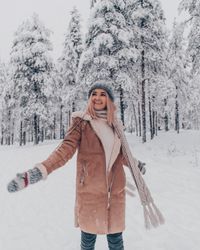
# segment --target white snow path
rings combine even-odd
[[[174,132],[162,133],[152,141],[142,144],[140,143],[138,138],[133,135],[128,135],[128,139],[135,156],[146,163],[147,172],[144,178],[150,189],[155,202],[163,213],[166,220],[166,224],[158,228],[146,231],[144,227],[143,214],[142,208],[139,201],[137,190],[134,197],[127,196],[126,222],[127,226],[124,234],[125,250],[200,250],[200,201],[199,197],[200,191],[200,131],[181,131],[180,135],[175,134]],[[29,145],[25,147],[11,146],[0,146],[0,249],[5,250],[79,250],[80,238],[80,231],[73,226],[75,174],[75,157],[64,167],[51,174],[46,181],[41,182],[31,186],[24,190],[14,194],[8,193],[6,189],[7,183],[14,177],[17,172],[23,171],[33,167],[34,164],[45,159],[54,148],[58,145],[60,141],[46,142],[38,146],[33,146]],[[96,250],[107,250],[106,236],[97,236]],[[131,181],[129,173],[126,168],[127,178]]]

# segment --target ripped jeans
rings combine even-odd
[[[109,250],[124,250],[123,241],[122,233],[116,233],[112,234],[107,234],[107,238],[108,246]],[[81,250],[94,250],[95,248],[95,244],[97,235],[95,234],[88,233],[81,231]]]

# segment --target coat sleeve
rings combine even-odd
[[[58,146],[50,155],[45,161],[41,162],[41,163],[46,169],[48,174],[60,167],[61,167],[70,159],[71,159],[79,145],[81,138],[81,124],[82,122],[80,118],[75,118],[72,120],[72,124],[69,128],[63,140]]]

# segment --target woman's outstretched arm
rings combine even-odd
[[[7,187],[8,191],[11,192],[15,192],[23,189],[29,185],[29,184],[33,184],[36,183],[41,180],[45,180],[50,173],[56,169],[63,166],[74,154],[80,142],[81,134],[81,122],[80,118],[75,118],[72,122],[72,124],[68,130],[63,140],[60,144],[50,155],[46,160],[42,162],[37,164],[31,169],[22,173],[18,173],[14,179],[10,181]]]

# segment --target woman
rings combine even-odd
[[[121,125],[115,115],[114,95],[112,89],[102,81],[98,81],[89,89],[89,101],[85,112],[74,112],[72,116],[72,124],[62,142],[52,154],[44,161],[38,164],[32,169],[21,174],[17,174],[16,178],[9,183],[8,188],[8,192],[14,192],[22,189],[29,185],[37,182],[42,179],[46,179],[49,174],[66,163],[74,154],[78,148],[77,161],[76,188],[75,219],[75,225],[81,229],[81,250],[87,250],[94,249],[96,237],[97,234],[106,234],[108,242],[109,249],[124,250],[123,244],[122,233],[125,228],[125,186],[126,180],[123,165],[129,166],[139,192],[142,203],[144,207],[146,222],[148,222],[146,205],[153,202],[151,197],[138,169],[145,173],[144,164],[138,161],[129,154]],[[151,224],[157,224],[161,221],[156,220],[155,215],[149,214]]]

